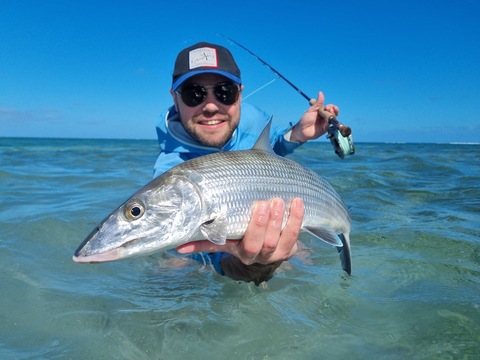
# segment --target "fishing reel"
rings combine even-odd
[[[339,123],[336,119],[332,122],[329,118],[329,128],[327,132],[327,137],[330,141],[333,147],[336,154],[342,159],[343,159],[345,155],[353,155],[355,152],[351,131],[349,131],[348,135],[344,136],[346,133],[344,130],[343,134],[341,127],[345,125]]]
[[[351,128],[339,122],[334,115],[322,109],[318,109],[321,116],[328,119],[327,139],[329,139],[333,147],[336,154],[342,159],[343,159],[345,155],[353,155],[355,152],[355,150],[351,133]]]

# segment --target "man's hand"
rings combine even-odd
[[[304,215],[304,207],[303,200],[297,198],[292,201],[286,225],[283,231],[281,228],[285,211],[285,201],[279,198],[276,198],[269,201],[258,201],[253,211],[251,220],[249,225],[242,240],[227,240],[226,245],[216,245],[207,240],[196,241],[182,245],[177,248],[178,252],[184,254],[196,252],[226,252],[231,254],[238,259],[245,265],[258,264],[268,264],[280,262],[287,260],[294,255],[297,250],[297,241]]]
[[[331,104],[324,106],[324,94],[320,91],[317,99],[305,112],[298,123],[293,127],[291,135],[290,141],[295,142],[305,142],[309,140],[315,139],[326,133],[328,129],[328,118],[322,115],[318,110],[323,109],[335,116],[338,116],[339,112],[338,106]]]

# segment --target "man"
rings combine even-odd
[[[161,151],[154,168],[154,177],[158,176],[173,166],[190,159],[213,152],[251,149],[271,117],[254,106],[245,103],[241,105],[243,88],[240,71],[230,51],[222,46],[204,42],[200,42],[183,50],[177,55],[173,75],[171,93],[174,104],[160,119],[157,125],[157,133]],[[284,261],[294,255],[297,249],[297,240],[302,222],[304,211],[302,199],[294,199],[290,205],[290,209],[285,229],[281,229],[286,203],[281,199],[273,199],[269,201],[259,201],[254,208],[251,221],[242,240],[231,240],[221,247],[206,240],[188,243],[177,248],[178,253],[190,254],[197,259],[213,265],[218,273],[238,280],[253,281],[258,284],[271,278],[276,268]],[[304,142],[317,138],[326,133],[328,126],[327,120],[320,116],[318,110],[322,108],[338,116],[338,107],[334,105],[323,106],[324,95],[320,92],[317,100],[302,116],[296,125],[284,129],[272,128],[270,138],[274,152],[283,156],[290,153]]]

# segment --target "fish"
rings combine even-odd
[[[270,119],[253,148],[248,150],[223,151],[201,156],[184,162],[168,170],[145,185],[108,216],[87,236],[74,253],[73,260],[78,263],[97,263],[162,252],[196,240],[208,240],[215,244],[224,245],[227,239],[242,239],[250,220],[253,207],[260,200],[283,198],[287,204],[282,229],[288,217],[289,205],[294,198],[303,198],[305,215],[300,229],[337,248],[343,270],[351,276],[351,252],[350,239],[351,221],[348,209],[335,189],[315,172],[290,159],[275,154],[270,143],[269,136],[272,118]]]

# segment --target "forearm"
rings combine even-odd
[[[294,152],[298,147],[302,145],[302,143],[300,142],[293,141],[291,140],[291,136],[292,128],[290,128],[280,132],[276,142],[274,146],[274,152],[279,155],[281,156],[285,156],[290,154]]]

